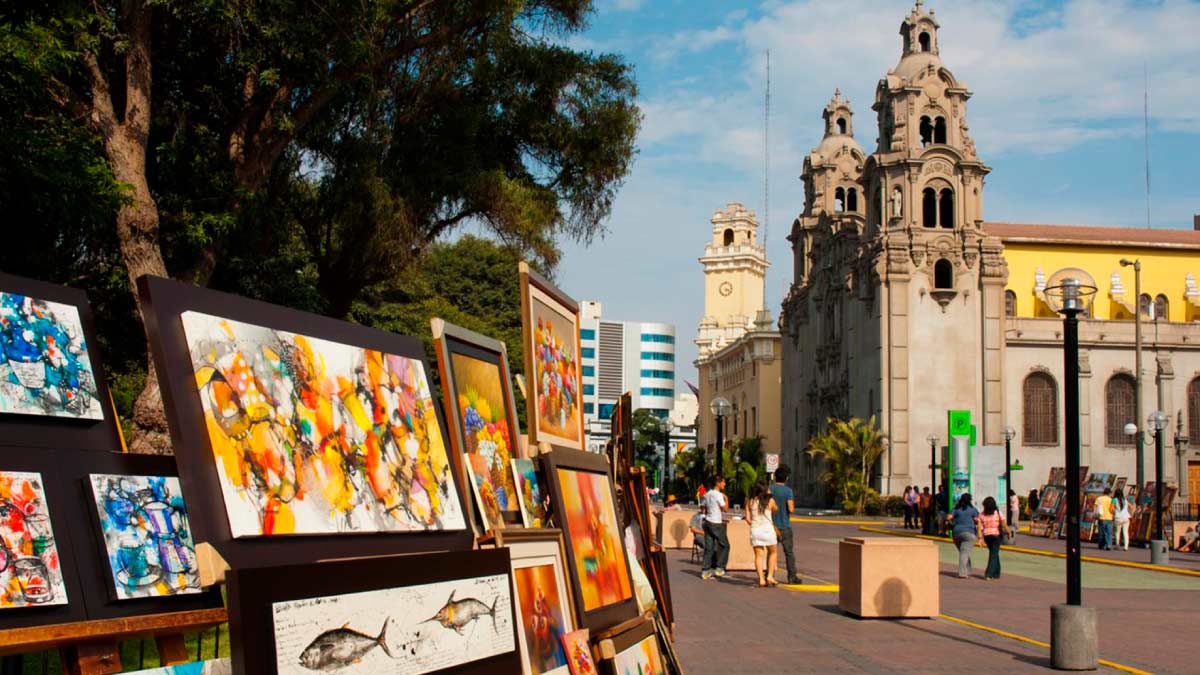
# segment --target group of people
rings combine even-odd
[[[790,475],[789,467],[781,464],[774,473],[774,483],[760,482],[754,487],[747,500],[745,512],[750,531],[750,542],[754,551],[758,587],[770,587],[778,585],[775,576],[777,561],[777,546],[783,546],[788,585],[802,583],[797,575],[791,526],[791,514],[794,509],[794,493],[786,483]],[[691,530],[697,537],[702,536],[704,544],[701,578],[706,580],[725,576],[730,550],[725,515],[729,510],[729,501],[724,493],[725,479],[721,475],[707,480],[703,487],[700,512],[692,518]]]
[[[904,514],[904,529],[919,529],[928,534],[930,529],[929,525],[933,520],[936,514],[935,497],[930,491],[930,487],[925,487],[923,493],[917,485],[906,486],[903,496]]]
[[[1131,517],[1131,511],[1122,490],[1118,488],[1115,492],[1110,488],[1106,487],[1101,496],[1096,499],[1094,508],[1097,515],[1099,533],[1098,549],[1103,550],[1112,550],[1117,547],[1128,551],[1129,541],[1129,525]]]
[[[989,496],[983,500],[983,512],[981,513],[974,507],[970,493],[964,493],[959,499],[949,517],[949,524],[952,529],[953,541],[959,552],[959,563],[958,578],[967,578],[971,568],[971,551],[974,546],[986,546],[989,552],[988,560],[984,579],[999,579],[1001,574],[1000,551],[1006,536],[1011,540],[1014,531],[1001,511],[993,497]]]

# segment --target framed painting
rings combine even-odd
[[[576,450],[556,449],[541,456],[556,521],[563,532],[573,593],[581,627],[596,631],[611,627],[638,614],[637,602],[633,595],[632,575],[626,554],[623,533],[617,518],[615,496],[605,456]]]
[[[0,611],[27,608],[68,604],[68,596],[63,570],[63,557],[58,548],[42,473],[0,469]]]
[[[513,459],[512,467],[517,486],[517,495],[521,507],[523,520],[526,527],[539,528],[544,526],[546,519],[544,503],[544,493],[541,488],[533,459]]]
[[[528,675],[569,675],[569,657],[562,638],[576,629],[576,618],[568,581],[561,530],[555,529],[520,529],[495,533],[495,544],[509,548],[516,599],[523,674]]]
[[[596,675],[597,671],[587,629],[579,629],[563,636],[562,640],[565,651],[567,655],[570,675]]]
[[[445,441],[445,427],[433,398],[420,340],[153,277],[139,279],[150,340],[178,461],[181,483],[191,514],[195,540],[212,543],[232,567],[315,561],[334,547],[345,557],[470,548],[474,536],[465,517],[459,467]],[[307,543],[283,543],[303,536]]]
[[[353,559],[301,565],[233,570],[227,578],[230,614],[231,655],[235,672],[307,675],[313,672],[336,672],[342,675],[367,675],[437,673],[518,673],[521,668],[508,548],[484,550]]]
[[[606,654],[605,659],[610,675],[668,675],[659,645],[655,622],[648,620],[643,621],[611,638],[612,653],[611,657]]]
[[[579,308],[575,301],[522,262],[519,268],[521,289],[527,401],[528,432],[531,446],[545,441],[554,446],[582,450],[585,446],[580,360],[579,323]]]
[[[505,344],[434,317],[431,325],[443,390],[443,404],[456,457],[469,458],[462,463],[469,468],[483,531],[522,525],[523,520],[512,461],[520,456],[519,427]]]

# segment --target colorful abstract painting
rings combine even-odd
[[[666,675],[656,636],[651,635],[615,655],[614,668],[616,675]]]
[[[67,604],[68,600],[41,476],[37,473],[0,471],[0,610],[12,608]]]
[[[178,477],[94,474],[89,477],[117,599],[176,595],[201,592],[194,543]]]
[[[182,317],[209,437],[233,537],[430,530],[463,530],[466,526],[423,364],[418,360],[187,311]]]
[[[494,484],[490,481],[491,473],[490,464],[486,458],[477,454],[466,454],[467,468],[476,500],[484,519],[484,527],[490,530],[504,529],[505,524],[494,488]]]
[[[576,448],[582,448],[582,416],[580,394],[581,383],[577,349],[578,329],[576,315],[561,308],[537,288],[531,288],[530,298],[532,337],[531,353],[535,370],[529,384],[533,391],[536,407],[537,439]]]
[[[535,528],[541,528],[545,519],[545,508],[533,461],[529,459],[513,459],[512,468],[516,480],[518,497],[522,511],[523,521],[526,527]]]
[[[552,674],[557,675],[568,675],[567,660],[561,638],[569,627],[564,619],[569,616],[565,603],[566,589],[561,574],[565,571],[555,567],[554,557],[541,563],[515,567],[513,577],[519,604],[521,625],[530,675]]]
[[[74,306],[32,298],[14,293],[0,292],[0,412],[99,420],[104,419],[78,309]]]
[[[557,478],[561,492],[563,505],[562,524],[571,543],[571,552],[584,603],[583,611],[587,612],[629,599],[632,595],[631,582],[613,502],[613,495],[607,474],[559,468]]]
[[[567,655],[570,675],[596,675],[597,671],[593,658],[589,640],[589,629],[581,629],[564,635],[562,639],[564,650]]]
[[[409,675],[439,671],[515,650],[510,584],[507,574],[272,603],[272,612],[277,674],[283,675],[306,675],[316,672],[334,672],[344,675]]]
[[[451,356],[454,384],[463,427],[464,451],[468,454],[477,454],[485,460],[486,470],[481,477],[486,481],[500,511],[515,514],[519,512],[516,486],[510,461],[516,456],[516,441],[512,424],[507,415],[509,407],[504,393],[507,388],[500,369],[496,364],[456,353]]]

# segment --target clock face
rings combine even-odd
[[[718,290],[722,296],[728,296],[733,292],[733,287],[730,282],[726,281],[721,283]]]

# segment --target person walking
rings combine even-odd
[[[1001,571],[1000,558],[1000,553],[1004,532],[1011,538],[1012,530],[997,505],[995,499],[989,496],[983,500],[983,513],[978,518],[978,529],[977,534],[985,542],[989,552],[988,560],[985,572],[985,579],[999,579]]]
[[[922,533],[926,535],[932,535],[934,532],[932,524],[933,520],[933,496],[930,492],[930,487],[926,486],[920,495],[918,505],[921,517]]]
[[[1037,489],[1031,489],[1027,499],[1027,515],[1030,520],[1032,520],[1034,514],[1039,506],[1040,500],[1039,494]]]
[[[949,494],[948,496],[946,485],[942,484],[934,497],[934,508],[936,516],[936,535],[941,536],[946,536],[946,521],[949,510]]]
[[[1112,505],[1113,513],[1113,524],[1114,548],[1120,548],[1127,551],[1129,543],[1129,525],[1131,518],[1129,506],[1122,489],[1117,489],[1114,494]]]
[[[779,534],[779,544],[782,548],[784,557],[788,584],[802,584],[801,579],[797,576],[794,549],[794,543],[791,525],[791,514],[794,509],[794,492],[786,483],[790,475],[790,468],[782,463],[776,470],[774,476],[775,483],[770,488],[775,505],[775,509],[772,515],[774,525]]]
[[[912,529],[914,526],[914,513],[912,495],[913,497],[913,490],[912,486],[906,486],[903,495],[904,525],[904,529]]]
[[[953,540],[959,552],[959,565],[958,578],[968,578],[971,567],[971,550],[975,545],[980,545],[978,520],[980,513],[972,506],[972,499],[970,493],[964,493],[960,498],[950,516]]]
[[[772,514],[777,510],[770,487],[764,482],[756,484],[746,506],[746,510],[750,532],[750,538],[755,557],[755,570],[758,577],[758,587],[777,586],[774,576],[777,559],[776,545],[779,543]]]
[[[1017,494],[1014,490],[1008,489],[1008,499],[1009,511],[1012,515],[1010,526],[1014,533],[1019,530],[1018,526],[1020,518],[1020,501]]]
[[[1095,500],[1094,507],[1097,514],[1099,529],[1099,536],[1098,549],[1103,550],[1112,550],[1112,530],[1114,514],[1111,488],[1105,487],[1102,495]]]
[[[705,553],[702,565],[701,579],[707,580],[715,577],[724,577],[730,549],[726,527],[723,518],[723,511],[728,509],[728,502],[723,492],[725,485],[725,477],[717,476],[713,481],[712,487],[705,492],[704,499],[705,520],[703,525],[705,544]]]

